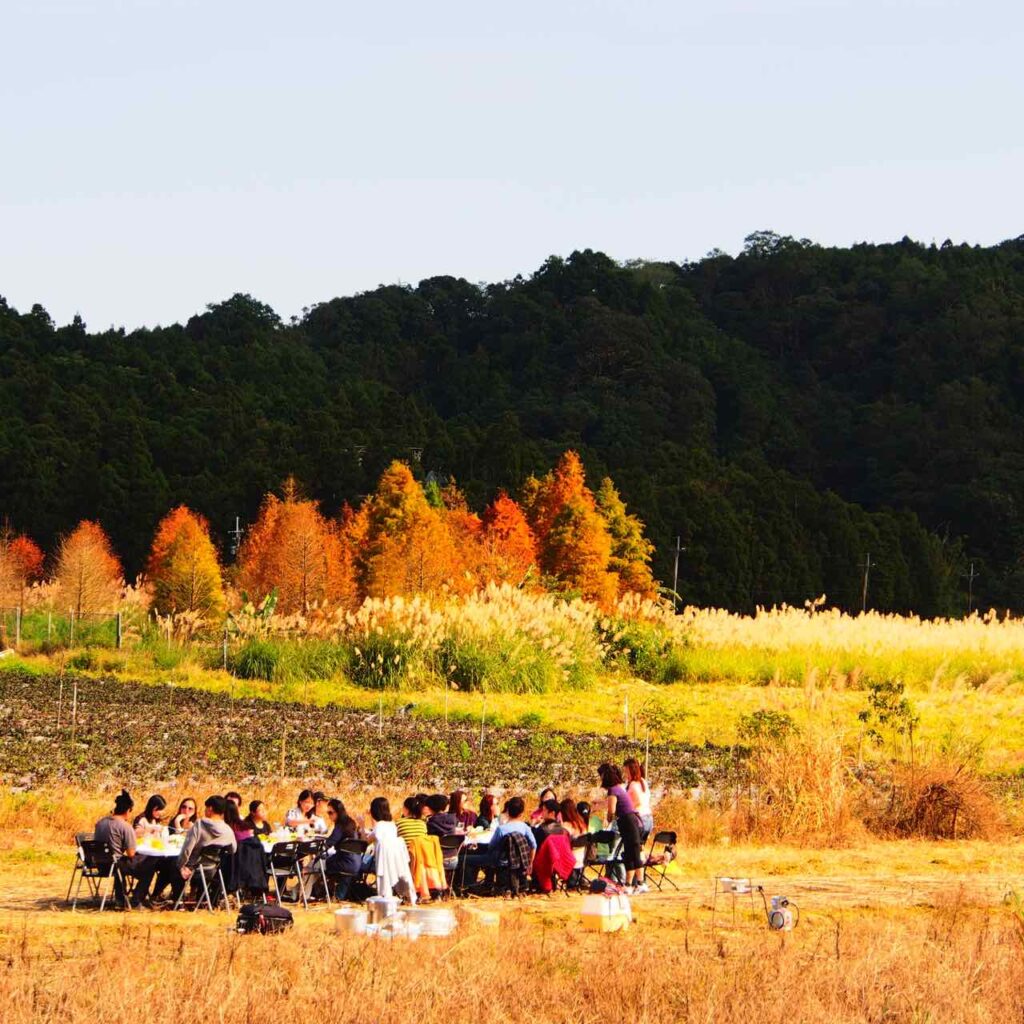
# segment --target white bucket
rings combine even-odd
[[[336,933],[365,934],[367,925],[367,913],[364,909],[351,907],[337,910],[334,916]]]
[[[456,927],[456,920],[453,911],[447,908],[439,907],[417,907],[408,908],[407,913],[408,922],[419,924],[423,935],[432,936],[446,936],[452,933]]]

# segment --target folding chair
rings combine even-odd
[[[109,878],[113,884],[116,862],[112,849],[106,842],[89,839],[82,839],[78,843],[77,856],[81,866],[77,862],[73,878],[77,873],[77,885],[71,901],[73,910],[77,908],[82,882],[86,881],[91,899],[100,898],[100,910],[104,910],[109,893],[104,891],[103,882]]]
[[[300,844],[296,841],[275,843],[271,851],[269,861],[269,876],[278,905],[283,905],[283,893],[281,887],[282,878],[286,887],[288,879],[298,874],[301,870],[299,863],[298,850]],[[304,890],[300,879],[300,889],[304,898]]]
[[[308,898],[312,893],[307,894],[306,884],[307,878],[314,878],[318,872],[323,883],[327,905],[331,907],[331,901],[325,865],[326,855],[326,838],[318,838],[310,840],[298,842],[297,858],[298,870],[297,875],[299,883],[301,896],[304,908],[308,908]]]
[[[84,874],[85,864],[82,847],[82,843],[94,841],[94,833],[75,833],[75,846],[76,858],[65,902],[70,903],[72,898],[72,894],[76,881],[81,882],[81,877],[87,877],[88,885],[91,897],[95,895],[93,880]]]
[[[446,880],[448,885],[447,898],[451,898],[454,894],[454,881],[458,868],[459,853],[465,843],[465,834],[450,834],[439,837],[443,860]],[[449,861],[455,861],[454,865],[449,868]]]
[[[355,855],[359,857],[360,867],[356,872],[340,871],[328,872],[327,877],[331,879],[338,879],[339,891],[341,882],[348,878],[348,885],[346,889],[346,897],[350,897],[351,886],[366,875],[362,865],[364,857],[369,845],[367,841],[356,839],[341,840],[335,847],[335,852]]]
[[[584,832],[584,833],[571,839],[571,848],[575,851],[581,849],[583,853],[582,858],[577,857],[577,865],[570,877],[563,882],[562,889],[568,895],[570,890],[578,890],[582,888],[585,877],[585,871],[588,853],[592,845],[592,834]]]
[[[661,891],[666,881],[676,890],[679,888],[671,878],[667,877],[668,866],[674,858],[677,835],[675,831],[656,831],[653,835],[649,849],[643,863],[644,875],[644,880],[649,881]]]
[[[594,878],[604,878],[614,877],[614,873],[622,867],[621,844],[621,838],[618,832],[610,830],[602,830],[588,835],[590,840],[585,854],[583,872],[583,880],[588,880],[588,870],[594,872]],[[610,851],[606,854],[601,854],[597,848],[605,845]]]
[[[202,890],[192,911],[198,911],[205,904],[212,913],[216,910],[212,900],[210,881],[215,879],[219,886],[218,906],[222,899],[226,909],[231,910],[230,899],[223,875],[222,858],[226,855],[227,847],[209,847],[201,851],[192,878],[192,885]],[[179,910],[188,887],[186,884],[182,889],[173,907],[174,910]]]

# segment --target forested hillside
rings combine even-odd
[[[168,508],[183,502],[208,517],[223,545],[236,515],[251,522],[264,493],[293,473],[329,515],[368,492],[395,456],[444,479],[453,474],[476,508],[550,466],[568,447],[580,452],[594,480],[608,472],[657,545],[655,573],[671,583],[674,538],[681,535],[680,590],[685,601],[739,609],[827,594],[831,603],[859,609],[865,555],[874,561],[868,602],[872,607],[932,614],[965,610],[968,564],[974,560],[976,603],[1024,607],[1024,238],[991,248],[903,243],[833,249],[759,232],[736,259],[719,253],[693,264],[620,264],[591,251],[548,261],[532,276],[482,287],[447,276],[326,301],[288,324],[258,300],[239,294],[178,326],[90,334],[81,322],[57,328],[41,306],[21,314],[0,300],[0,514],[47,546],[85,516],[106,526],[130,573],[139,571],[156,523]]]

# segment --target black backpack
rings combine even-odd
[[[240,909],[236,924],[236,931],[241,934],[271,934],[283,931],[293,926],[294,920],[291,911],[286,908],[270,904],[245,904]]]

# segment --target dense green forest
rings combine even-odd
[[[579,450],[592,477],[609,472],[657,545],[656,573],[671,583],[675,537],[682,537],[679,590],[685,601],[740,609],[827,594],[831,603],[859,609],[865,555],[872,555],[869,606],[931,615],[966,610],[968,565],[974,560],[976,603],[1024,610],[1024,237],[988,248],[903,242],[835,249],[759,231],[736,258],[716,252],[696,263],[619,263],[591,250],[549,260],[530,277],[483,286],[447,276],[326,301],[288,323],[250,296],[237,295],[178,326],[90,333],[80,320],[58,328],[40,305],[20,314],[0,298],[0,514],[47,546],[84,516],[101,520],[132,572],[139,570],[156,521],[181,501],[207,516],[225,546],[235,515],[250,521],[263,494],[293,472],[330,513],[367,492],[391,458],[405,458],[423,475],[454,476],[476,505],[548,467],[566,447]]]

